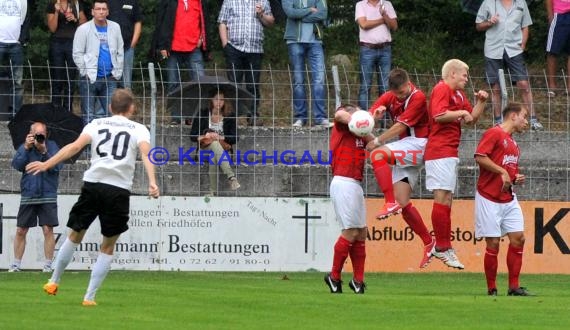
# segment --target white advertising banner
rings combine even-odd
[[[277,198],[175,197],[165,196],[155,200],[140,196],[131,196],[129,231],[121,235],[116,245],[112,269],[142,270],[221,271],[304,271],[312,269],[324,271],[330,268],[334,243],[340,232],[330,198]],[[0,201],[3,207],[3,216],[0,225],[0,268],[7,269],[13,258],[13,246],[20,195],[1,194]],[[87,270],[96,260],[101,238],[99,223],[95,221],[80,244],[68,269]],[[44,263],[43,236],[41,227],[34,227],[28,233],[26,249],[22,262],[22,269],[41,269]],[[77,199],[77,195],[59,195],[58,201],[60,225],[54,229],[56,237],[56,252],[63,242],[68,229],[66,225],[69,211]]]

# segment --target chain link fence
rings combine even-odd
[[[259,112],[261,121],[257,126],[249,126],[246,117],[249,109],[240,110],[234,119],[238,128],[238,138],[232,157],[234,170],[243,187],[237,191],[231,191],[222,178],[218,182],[218,194],[222,196],[273,196],[277,197],[308,196],[328,196],[328,187],[331,177],[328,165],[329,130],[316,126],[293,128],[292,91],[292,72],[288,69],[275,69],[267,62],[261,74]],[[570,137],[569,92],[567,73],[561,72],[557,78],[559,89],[555,90],[555,96],[549,98],[545,73],[529,75],[534,101],[533,106],[545,130],[540,132],[529,131],[515,138],[521,147],[521,172],[527,175],[527,183],[518,190],[519,200],[569,200]],[[190,140],[191,116],[184,116],[180,125],[172,125],[169,103],[166,68],[159,63],[151,70],[147,64],[135,64],[132,87],[138,100],[138,112],[136,120],[148,126],[153,133],[153,145],[168,150],[168,162],[156,167],[163,195],[199,196],[209,193],[208,165],[192,162],[196,152],[187,152],[197,145]],[[460,148],[461,167],[459,184],[456,193],[457,198],[473,198],[478,171],[472,155],[482,133],[494,124],[490,101],[485,114],[474,126],[465,127]],[[353,67],[339,65],[335,75],[331,67],[327,68],[325,84],[325,101],[328,117],[332,118],[338,102],[358,104],[359,74]],[[24,75],[24,103],[49,103],[53,83],[49,74],[50,65],[38,66],[27,63]],[[14,153],[6,126],[4,123],[0,129],[3,135],[0,173],[5,192],[19,192],[20,174],[9,167]],[[83,171],[88,167],[86,159],[83,155],[76,164],[65,166],[60,182],[60,193],[78,193]],[[0,75],[0,120],[7,121],[11,117],[12,86],[10,78]],[[407,68],[413,83],[428,94],[440,78],[439,68],[426,73]],[[484,76],[471,75],[466,91],[470,99],[479,88],[491,92]],[[371,169],[368,165],[363,185],[368,196],[380,196]],[[142,166],[138,166],[133,193],[146,194],[145,177]],[[520,101],[520,95],[506,72],[506,87],[509,100]],[[207,102],[184,95],[173,100],[181,107],[191,103],[205,105]],[[205,75],[226,77],[226,69],[215,66],[206,69]],[[413,195],[418,198],[431,198],[431,193],[425,190],[422,171],[420,187]],[[311,94],[310,72],[305,72],[305,85],[310,115]],[[73,112],[80,116],[79,96],[76,92],[73,99]],[[187,82],[188,70],[180,69],[180,78]],[[371,91],[372,103],[379,92],[374,86]],[[384,128],[392,123],[380,123]],[[76,84],[71,79],[68,84]]]

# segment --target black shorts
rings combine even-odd
[[[27,228],[34,227],[38,225],[43,226],[48,225],[46,226],[54,227],[59,225],[58,220],[57,207],[57,203],[45,203],[43,204],[30,204],[20,205],[19,210],[17,216],[17,227]]]
[[[511,79],[513,82],[524,81],[528,81],[528,72],[524,60],[524,56],[522,53],[511,58],[507,54],[505,50],[502,59],[492,59],[485,57],[485,69],[488,83],[491,85],[497,84],[499,80],[498,73],[499,69],[505,69],[505,76],[507,73],[507,68],[511,75]]]
[[[101,228],[101,234],[106,237],[110,237],[118,235],[128,230],[130,191],[112,185],[101,183],[84,182],[78,201],[75,203],[70,212],[67,226],[75,231],[87,230],[98,215]]]

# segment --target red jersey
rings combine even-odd
[[[375,110],[380,106],[385,106],[389,114],[394,122],[400,122],[408,127],[408,129],[400,134],[399,138],[402,139],[409,136],[420,138],[427,138],[429,133],[429,118],[427,108],[426,95],[412,84],[411,85],[411,94],[406,98],[402,100],[397,98],[395,94],[391,91],[387,91],[374,103],[370,109],[370,113],[373,115]]]
[[[186,5],[180,0],[177,7],[176,17],[174,23],[173,38],[171,48],[172,51],[187,52],[191,52],[197,47],[201,34],[202,11],[201,0],[188,0]]]
[[[520,150],[517,144],[509,133],[506,132],[498,125],[487,130],[482,136],[474,155],[482,155],[486,156],[496,164],[506,169],[512,182],[514,182],[515,178],[518,173],[518,163],[520,155]],[[481,168],[480,169],[480,174],[477,185],[477,191],[485,198],[498,203],[505,203],[513,200],[513,194],[512,190],[505,192],[501,191],[503,183],[500,175]]]
[[[431,93],[429,110],[430,122],[430,129],[429,136],[424,155],[424,160],[432,160],[451,157],[458,157],[458,148],[460,143],[461,133],[461,123],[459,120],[447,123],[436,123],[435,118],[442,115],[447,111],[467,110],[470,114],[473,109],[465,93],[461,90],[452,90],[442,79],[434,88]]]
[[[362,181],[365,162],[366,162],[365,141],[361,138],[354,135],[349,131],[348,125],[335,122],[332,131],[330,141],[330,149],[332,152],[332,156],[331,167],[333,176],[340,176],[352,178],[359,181]]]

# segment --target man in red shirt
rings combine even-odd
[[[332,293],[342,293],[341,271],[346,260],[350,254],[353,268],[353,279],[349,282],[349,286],[356,294],[363,294],[365,289],[364,278],[364,267],[366,255],[365,244],[367,233],[365,201],[361,184],[366,158],[365,145],[375,137],[371,134],[365,137],[359,137],[354,135],[349,131],[348,124],[351,118],[351,114],[360,109],[356,106],[347,104],[338,108],[335,114],[333,127],[330,140],[330,149],[332,153],[331,166],[333,177],[330,187],[330,193],[337,219],[342,224],[342,231],[334,247],[334,253],[332,271],[323,278]]]
[[[468,65],[457,59],[450,59],[442,66],[442,79],[432,90],[429,107],[430,117],[430,131],[425,151],[426,188],[434,193],[434,200],[432,214],[432,224],[436,242],[431,254],[444,262],[447,266],[464,270],[464,265],[460,262],[451,246],[451,216],[452,194],[456,187],[459,160],[458,155],[458,148],[460,143],[462,123],[475,123],[484,110],[488,96],[487,92],[480,90],[475,95],[477,102],[473,108],[463,90],[468,80]]]
[[[407,72],[402,69],[395,69],[390,72],[388,80],[389,90],[378,99],[370,109],[371,114],[378,120],[382,119],[387,110],[395,124],[390,129],[374,139],[367,147],[368,151],[374,149],[371,153],[371,160],[376,180],[384,195],[386,202],[383,208],[376,217],[380,220],[401,212],[404,219],[413,231],[422,239],[424,246],[424,253],[420,264],[420,268],[426,267],[431,258],[431,251],[435,243],[426,227],[420,214],[410,201],[412,190],[416,185],[420,170],[423,165],[423,155],[429,132],[429,119],[425,94],[410,82]],[[383,143],[396,137],[400,137],[398,141],[385,144]]]
[[[181,95],[172,95],[180,85],[181,79],[181,72],[187,71],[190,81],[195,80],[200,76],[204,75],[204,53],[208,56],[206,28],[209,24],[205,21],[208,16],[206,10],[206,0],[165,0],[160,2],[157,11],[156,30],[154,34],[153,47],[160,55],[162,60],[166,60],[168,94],[173,98],[177,98]],[[180,102],[168,102],[173,104],[170,109],[171,115],[171,124],[179,124],[182,120]]]
[[[512,187],[524,183],[525,179],[524,175],[519,174],[518,163],[520,156],[520,149],[512,137],[512,133],[521,133],[528,128],[528,111],[526,107],[518,103],[510,103],[503,111],[503,123],[487,130],[483,135],[476,150],[474,157],[480,168],[480,174],[477,185],[477,191],[475,197],[475,237],[484,237],[486,242],[486,251],[484,259],[484,266],[487,283],[488,295],[497,295],[496,279],[498,263],[497,259],[501,237],[507,235],[510,243],[507,254],[507,261],[509,284],[508,296],[527,296],[531,294],[519,285],[519,276],[521,268],[524,243],[524,223],[522,211]]]

